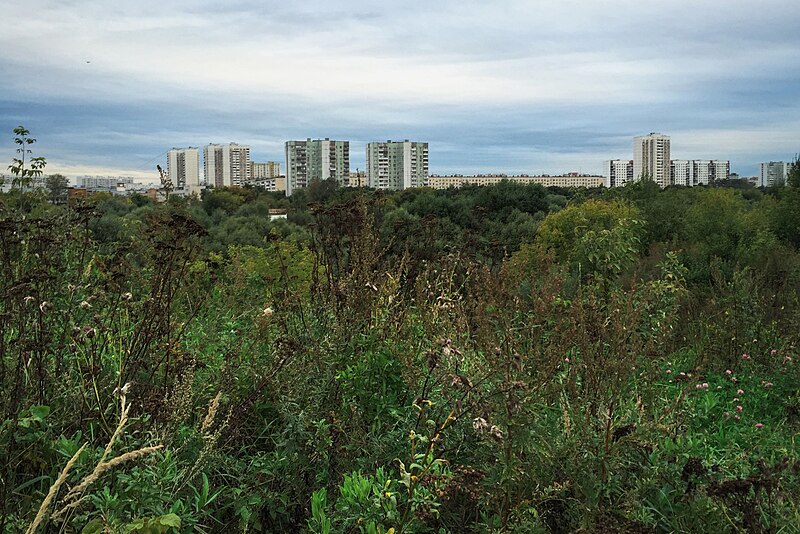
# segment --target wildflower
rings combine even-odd
[[[673,372],[669,369],[668,369],[664,372],[667,374],[671,374]]]
[[[684,372],[680,372],[679,375],[681,377],[685,377],[686,375],[686,373]]]
[[[737,383],[738,381],[739,380],[735,377],[733,377],[731,378],[732,382]]]
[[[725,418],[729,418],[730,414],[727,411],[723,413],[723,417]]]
[[[496,425],[492,425],[489,431],[490,435],[497,440],[500,441],[503,439],[503,432]]]
[[[737,405],[736,407],[736,411],[741,412],[743,411],[743,407],[741,405]]]
[[[703,383],[702,385],[703,389],[708,390],[709,386],[709,384],[707,383]]]
[[[742,418],[738,415],[734,415],[734,420],[738,421]]]
[[[774,384],[770,382],[766,382],[764,385],[764,387],[768,389],[772,387],[773,385]]]
[[[737,395],[741,395],[745,392],[741,389],[738,389],[737,391]]]
[[[484,430],[489,426],[487,422],[484,418],[480,417],[476,417],[473,421],[473,426],[474,430],[478,431],[482,431]]]
[[[39,306],[40,311],[43,313],[47,312],[48,310],[52,308],[52,304],[47,301],[43,301]]]
[[[564,360],[566,363],[570,363],[571,362],[570,358],[566,357],[568,358],[565,358]]]
[[[742,359],[744,360],[748,360],[751,358],[747,355],[749,354],[743,353],[742,355]]]
[[[792,361],[792,358],[789,356],[785,356],[784,361]]]
[[[738,397],[734,397],[733,400],[733,402],[739,402],[740,399]]]
[[[128,292],[127,292],[122,295],[122,299],[126,301],[130,301],[132,298],[132,293]]]
[[[261,316],[267,319],[271,318],[273,316],[274,312],[272,308],[271,307],[267,307],[262,311]]]
[[[84,299],[79,305],[81,309],[86,310],[92,308],[92,305],[88,302],[85,300]]]
[[[718,387],[715,389],[720,390],[722,389],[722,386],[716,386]]]
[[[726,376],[727,375],[731,375],[732,373],[733,372],[729,369],[725,371]]]
[[[36,299],[32,296],[26,296],[23,300],[23,301],[26,306],[28,305]]]
[[[778,352],[777,351],[776,349],[772,349],[770,352],[770,354],[774,355]]]
[[[698,383],[699,384],[695,384],[697,385],[695,386],[697,390],[700,390],[702,387],[702,385]]]
[[[755,425],[757,429],[758,427],[759,429],[763,427],[763,423],[760,422]]]

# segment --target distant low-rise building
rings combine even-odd
[[[286,192],[286,176],[276,176],[278,177],[264,178],[260,178],[252,180],[251,184],[256,187],[264,189],[271,192]]]
[[[459,175],[441,176],[433,175],[428,178],[428,186],[435,189],[447,189],[451,187],[457,188],[465,185],[484,186],[497,184],[503,181],[525,184],[537,184],[547,187],[561,187],[565,188],[578,187],[594,188],[603,186],[605,182],[605,177],[594,175],[586,175],[578,173],[570,173],[565,175],[547,176],[510,176],[503,174],[475,175]]]

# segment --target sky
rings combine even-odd
[[[13,128],[23,124],[37,140],[33,155],[47,157],[46,173],[121,175],[155,179],[155,164],[165,165],[169,148],[232,142],[250,145],[252,160],[284,162],[284,142],[291,139],[326,138],[350,141],[351,169],[364,168],[366,142],[390,139],[428,141],[431,174],[601,172],[604,159],[632,159],[632,137],[653,132],[671,135],[672,159],[730,159],[732,172],[753,176],[760,161],[792,160],[800,149],[800,11],[795,0],[671,0],[665,3],[622,0],[448,0],[399,2],[308,0],[301,2],[180,0],[118,2],[91,0],[30,0],[0,4],[0,174],[14,157]]]

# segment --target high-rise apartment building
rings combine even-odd
[[[788,173],[791,165],[781,161],[772,161],[759,164],[759,173],[757,186],[761,187],[768,187],[785,184]]]
[[[701,185],[708,185],[718,180],[725,180],[729,178],[730,174],[730,162],[726,160],[671,160],[671,184],[685,186],[689,187]]]
[[[265,162],[254,162],[250,161],[250,176],[251,180],[270,179],[280,176],[280,163],[271,161]]]
[[[426,186],[429,173],[428,164],[428,143],[420,142],[401,141],[395,142],[390,140],[386,142],[376,142],[368,143],[366,151],[367,181],[369,186],[378,189],[399,190]]]
[[[604,169],[605,187],[617,187],[633,181],[633,161],[616,159],[617,160],[608,160],[604,162]]]
[[[659,133],[651,133],[648,135],[635,137],[633,145],[633,166],[634,180],[649,179],[654,181],[662,188],[670,185],[670,137]]]
[[[337,141],[328,139],[320,140],[313,140],[309,138],[304,141],[287,141],[285,145],[286,161],[286,195],[290,196],[295,190],[307,187],[312,180],[334,180],[341,186],[348,186],[350,170],[349,159],[349,141]]]
[[[167,171],[169,179],[174,189],[183,190],[191,194],[199,191],[201,185],[200,176],[200,161],[199,148],[195,147],[190,147],[186,148],[174,148],[168,151]]]
[[[693,161],[689,160],[671,160],[671,176],[670,181],[672,185],[676,185],[690,187],[697,184],[694,183],[694,172]]]
[[[219,187],[240,186],[248,182],[250,177],[250,147],[246,145],[231,144],[210,144],[204,147],[205,178],[207,186]]]

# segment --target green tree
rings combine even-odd
[[[12,130],[15,135],[15,143],[19,147],[15,150],[19,156],[14,158],[12,164],[8,168],[14,176],[12,182],[12,186],[21,187],[29,187],[34,177],[42,176],[43,169],[46,165],[46,161],[44,157],[32,157],[32,152],[29,147],[37,140],[29,136],[31,132],[22,126],[18,126]]]
[[[51,202],[55,204],[66,202],[67,192],[69,184],[67,178],[61,174],[52,174],[47,177],[45,182],[46,188],[50,195]]]
[[[800,155],[796,155],[795,159],[791,165],[789,170],[787,174],[787,185],[796,188],[800,188]]]

